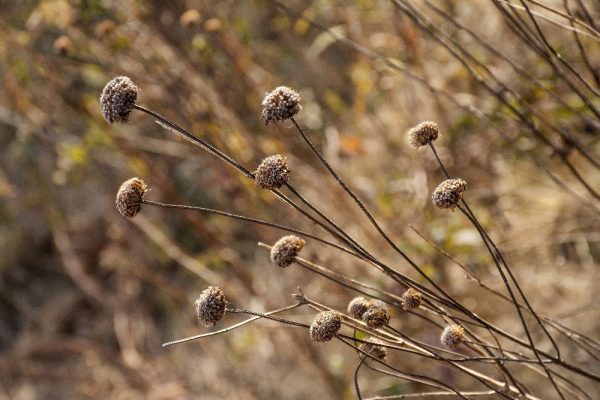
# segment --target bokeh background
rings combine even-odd
[[[193,301],[207,285],[219,285],[234,305],[262,312],[290,304],[298,285],[313,299],[343,311],[354,293],[297,268],[276,271],[258,242],[272,243],[282,234],[272,229],[200,213],[145,207],[133,221],[121,217],[113,206],[116,190],[123,181],[137,175],[152,187],[148,199],[222,209],[324,234],[281,203],[212,156],[169,134],[147,116],[135,111],[129,123],[109,125],[102,118],[98,98],[105,83],[119,74],[131,77],[141,90],[138,102],[185,126],[253,170],[263,157],[276,153],[288,156],[294,186],[387,261],[415,279],[420,278],[390,250],[314,157],[289,122],[265,127],[259,116],[264,92],[283,84],[300,92],[304,111],[297,117],[326,156],[396,240],[432,277],[477,313],[522,336],[514,309],[466,280],[463,271],[415,233],[414,228],[478,273],[491,287],[503,287],[475,231],[460,213],[433,209],[429,194],[444,178],[430,152],[409,147],[405,130],[423,120],[437,121],[442,131],[436,147],[452,174],[469,181],[468,200],[505,253],[537,310],[588,336],[599,338],[600,174],[599,108],[600,34],[586,18],[600,22],[600,4],[592,0],[566,1],[578,24],[569,19],[562,1],[527,1],[550,44],[570,63],[581,79],[555,60],[558,70],[520,38],[501,9],[519,17],[536,33],[521,3],[430,1],[407,2],[428,19],[414,20],[401,1],[276,1],[4,0],[0,6],[0,397],[9,399],[107,398],[122,399],[267,399],[354,398],[352,378],[358,355],[339,344],[311,343],[306,331],[263,321],[210,339],[164,349],[162,342],[206,331],[195,319]],[[401,294],[404,290],[357,261],[309,240],[302,255],[360,280]],[[421,390],[416,384],[363,371],[361,382],[365,394],[393,395]],[[397,329],[434,344],[440,334],[400,310],[393,310]],[[407,357],[402,367],[461,385],[460,378],[440,363],[428,365]],[[566,343],[568,359],[598,373],[598,358]],[[309,323],[314,313],[304,307],[285,316]],[[545,394],[544,383],[524,374],[523,380]],[[547,142],[516,115],[517,111],[533,122]],[[228,316],[215,329],[237,322],[242,317]],[[592,393],[599,387],[582,380],[580,384]],[[457,42],[467,53],[449,50]],[[569,169],[574,167],[588,188]]]

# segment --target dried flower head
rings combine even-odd
[[[461,199],[464,191],[466,191],[467,183],[462,179],[449,179],[444,181],[436,188],[432,194],[432,203],[437,207],[443,209],[452,209],[456,207]]]
[[[127,122],[130,114],[133,109],[137,99],[138,91],[137,87],[130,78],[123,76],[119,76],[108,82],[104,88],[100,98],[100,102],[102,107],[102,112],[104,117],[108,123],[112,123],[116,121]]]
[[[387,348],[382,346],[383,342],[376,338],[371,338],[366,342],[360,344],[359,349],[363,351],[377,359],[384,360],[387,356]]]
[[[455,348],[463,342],[464,336],[464,328],[459,325],[448,325],[443,331],[440,339],[442,344],[450,348]]]
[[[271,249],[270,254],[271,261],[274,266],[285,268],[290,266],[294,262],[295,258],[305,245],[305,241],[302,239],[294,235],[289,235],[281,238],[275,243]]]
[[[272,122],[282,121],[291,118],[299,112],[301,111],[300,98],[299,94],[293,90],[285,86],[279,86],[270,92],[266,93],[262,103],[262,118],[267,125]]]
[[[330,341],[341,328],[341,318],[338,312],[332,311],[325,311],[319,313],[315,318],[310,326],[309,332],[312,340],[319,342],[323,342]]]
[[[203,325],[208,327],[212,326],[225,315],[226,308],[229,303],[226,299],[224,293],[220,288],[214,286],[210,286],[203,291],[195,303],[197,316],[199,320]]]
[[[360,296],[355,298],[349,302],[347,310],[348,312],[353,318],[361,320],[363,315],[367,310],[369,306],[369,301],[364,298],[365,297]]]
[[[403,293],[402,297],[403,305],[403,309],[406,310],[418,308],[421,304],[422,298],[422,293],[414,288],[410,288]]]
[[[363,314],[362,319],[370,328],[376,329],[384,326],[388,324],[391,316],[388,308],[387,304],[382,301],[376,299],[369,301],[368,308]]]
[[[124,182],[118,190],[116,198],[116,207],[120,214],[128,218],[134,218],[140,211],[143,198],[149,189],[142,179],[135,177]]]
[[[278,189],[288,182],[290,172],[287,163],[287,158],[280,155],[273,155],[263,159],[255,172],[255,182],[261,187],[267,189]]]
[[[416,148],[424,146],[437,139],[439,131],[438,126],[435,122],[429,121],[425,121],[410,129],[408,133],[409,137],[409,141],[412,146]]]

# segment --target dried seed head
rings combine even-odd
[[[323,342],[330,341],[341,328],[341,318],[338,312],[332,311],[325,311],[319,313],[315,318],[310,326],[309,332],[312,340],[319,342]]]
[[[203,291],[195,303],[197,316],[201,324],[207,327],[212,326],[225,315],[226,308],[229,303],[226,299],[224,293],[220,288],[214,286],[210,286]]]
[[[421,304],[422,298],[422,293],[414,288],[410,288],[403,293],[402,297],[403,305],[403,309],[406,310],[418,308]]]
[[[383,342],[376,338],[370,338],[367,343],[360,343],[359,349],[363,351],[380,360],[384,360],[387,356],[387,348],[382,346]]]
[[[384,326],[388,324],[390,320],[390,313],[387,304],[382,301],[378,300],[371,300],[368,305],[368,309],[363,313],[362,320],[371,328],[376,329]]]
[[[116,121],[127,122],[130,114],[134,107],[138,92],[138,88],[129,77],[119,76],[108,82],[104,88],[100,98],[103,116],[108,123],[112,123]]]
[[[443,331],[440,339],[442,344],[450,348],[455,348],[463,342],[464,336],[464,328],[459,325],[448,325]]]
[[[142,179],[135,177],[124,182],[118,190],[116,198],[116,207],[120,214],[128,218],[134,218],[140,211],[143,198],[149,189]]]
[[[416,148],[424,146],[437,139],[439,131],[438,126],[435,122],[429,121],[425,121],[410,129],[408,133],[409,137],[409,141],[412,146]]]
[[[280,155],[275,155],[264,158],[255,172],[255,182],[261,187],[267,189],[278,189],[288,182],[290,172],[287,165],[287,158]]]
[[[365,299],[366,298],[362,297],[357,297],[350,301],[348,305],[347,311],[353,318],[361,320],[363,315],[367,310],[369,306],[369,301]]]
[[[270,256],[272,265],[284,268],[289,267],[293,263],[295,258],[305,245],[305,241],[302,239],[294,235],[289,235],[281,238],[275,243],[271,249]]]
[[[279,86],[270,92],[266,93],[262,103],[262,118],[267,125],[271,122],[283,121],[292,117],[302,110],[302,106],[300,104],[300,97],[298,93],[291,89],[285,86]]]
[[[436,188],[432,194],[432,203],[437,207],[442,209],[455,208],[461,199],[464,191],[466,191],[467,183],[462,179],[449,179],[444,181]]]

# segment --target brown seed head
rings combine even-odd
[[[380,328],[388,324],[391,317],[387,304],[382,301],[376,299],[369,301],[368,308],[362,316],[362,320],[371,328],[375,329]]]
[[[266,93],[262,103],[262,118],[267,125],[271,122],[283,121],[292,117],[302,110],[302,106],[300,104],[300,97],[298,93],[291,89],[285,86],[280,86],[270,92]]]
[[[467,183],[462,179],[449,179],[444,181],[436,188],[432,194],[432,203],[437,207],[443,209],[452,209],[456,207],[461,199],[464,191],[466,191]]]
[[[442,344],[450,348],[455,348],[463,342],[464,336],[464,328],[459,325],[448,325],[443,331],[440,339]]]
[[[124,182],[118,190],[116,198],[116,208],[122,215],[128,218],[134,218],[140,211],[143,198],[149,189],[142,179],[135,177]]]
[[[361,320],[363,315],[367,310],[369,306],[369,301],[364,298],[365,297],[360,296],[355,298],[349,302],[347,309],[348,313],[355,319]]]
[[[112,123],[116,121],[127,122],[130,114],[133,109],[137,99],[138,91],[137,87],[130,78],[123,76],[119,76],[108,82],[104,88],[100,98],[103,116],[108,123]]]
[[[323,342],[330,341],[341,328],[341,318],[338,312],[332,311],[325,311],[319,313],[315,318],[310,326],[309,332],[312,340],[319,342]]]
[[[274,266],[284,268],[288,267],[293,263],[295,258],[305,245],[305,241],[302,239],[294,235],[289,235],[281,238],[275,243],[271,249],[270,254],[271,261]]]
[[[383,342],[376,338],[370,338],[367,343],[360,343],[359,349],[363,351],[380,360],[384,360],[387,356],[387,348],[382,346]]]
[[[290,172],[287,165],[287,158],[280,155],[275,155],[264,158],[255,172],[255,182],[261,187],[267,189],[278,189],[288,182]]]
[[[406,310],[418,308],[421,304],[422,298],[422,293],[414,288],[410,288],[402,294],[403,305],[403,309]]]
[[[416,148],[424,146],[437,139],[439,131],[438,126],[435,122],[429,121],[425,121],[410,129],[408,133],[409,137],[409,141],[412,146]]]
[[[197,316],[201,324],[208,327],[212,326],[225,315],[226,308],[229,303],[226,299],[224,293],[220,288],[214,286],[210,286],[203,291],[195,303]]]

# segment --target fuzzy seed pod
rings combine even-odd
[[[288,182],[290,172],[287,163],[287,158],[280,155],[275,155],[264,158],[255,172],[255,182],[261,187],[265,189],[278,189]]]
[[[197,316],[201,324],[207,327],[214,326],[216,322],[222,318],[225,314],[226,308],[229,303],[226,299],[224,293],[220,288],[214,286],[210,286],[203,291],[195,303]]]
[[[293,263],[295,258],[305,245],[305,241],[302,239],[294,235],[289,235],[281,238],[275,243],[271,249],[270,256],[272,265],[283,268],[289,267]]]
[[[282,121],[291,118],[303,109],[300,103],[300,97],[298,93],[291,89],[285,86],[280,86],[270,92],[266,93],[262,103],[262,118],[267,126],[271,122]]]
[[[130,114],[133,109],[137,99],[138,91],[137,87],[130,78],[123,76],[119,76],[108,82],[104,88],[100,98],[103,116],[108,123],[112,123],[117,121],[122,122],[127,122]]]
[[[429,121],[425,121],[410,129],[408,133],[409,137],[409,141],[412,146],[416,148],[427,145],[431,142],[437,139],[439,131],[438,126],[435,122]]]
[[[378,300],[370,300],[368,306],[368,308],[362,316],[362,320],[371,328],[375,329],[380,328],[388,324],[391,316],[388,308],[387,304],[382,301]]]
[[[325,342],[330,341],[341,328],[341,318],[338,312],[332,311],[325,311],[319,313],[315,318],[310,326],[309,332],[312,340],[319,342]]]
[[[369,301],[364,298],[365,297],[360,296],[355,298],[349,302],[347,310],[350,315],[354,318],[360,320],[362,319],[362,317],[367,310],[369,306]]]
[[[462,198],[463,192],[466,191],[467,183],[462,179],[449,179],[444,181],[436,188],[432,194],[432,203],[437,207],[443,209],[454,209]]]
[[[455,348],[463,342],[464,336],[464,328],[459,325],[448,325],[443,331],[440,339],[442,344],[450,348]]]
[[[402,294],[403,305],[403,309],[406,310],[418,308],[421,304],[422,298],[422,293],[414,288],[410,288]]]
[[[375,358],[379,360],[384,360],[387,356],[387,348],[382,346],[383,342],[376,338],[370,338],[367,343],[360,343],[359,349],[367,353]]]
[[[116,198],[116,207],[120,214],[128,218],[134,218],[140,211],[143,198],[149,189],[142,179],[135,177],[124,182],[118,190]]]

